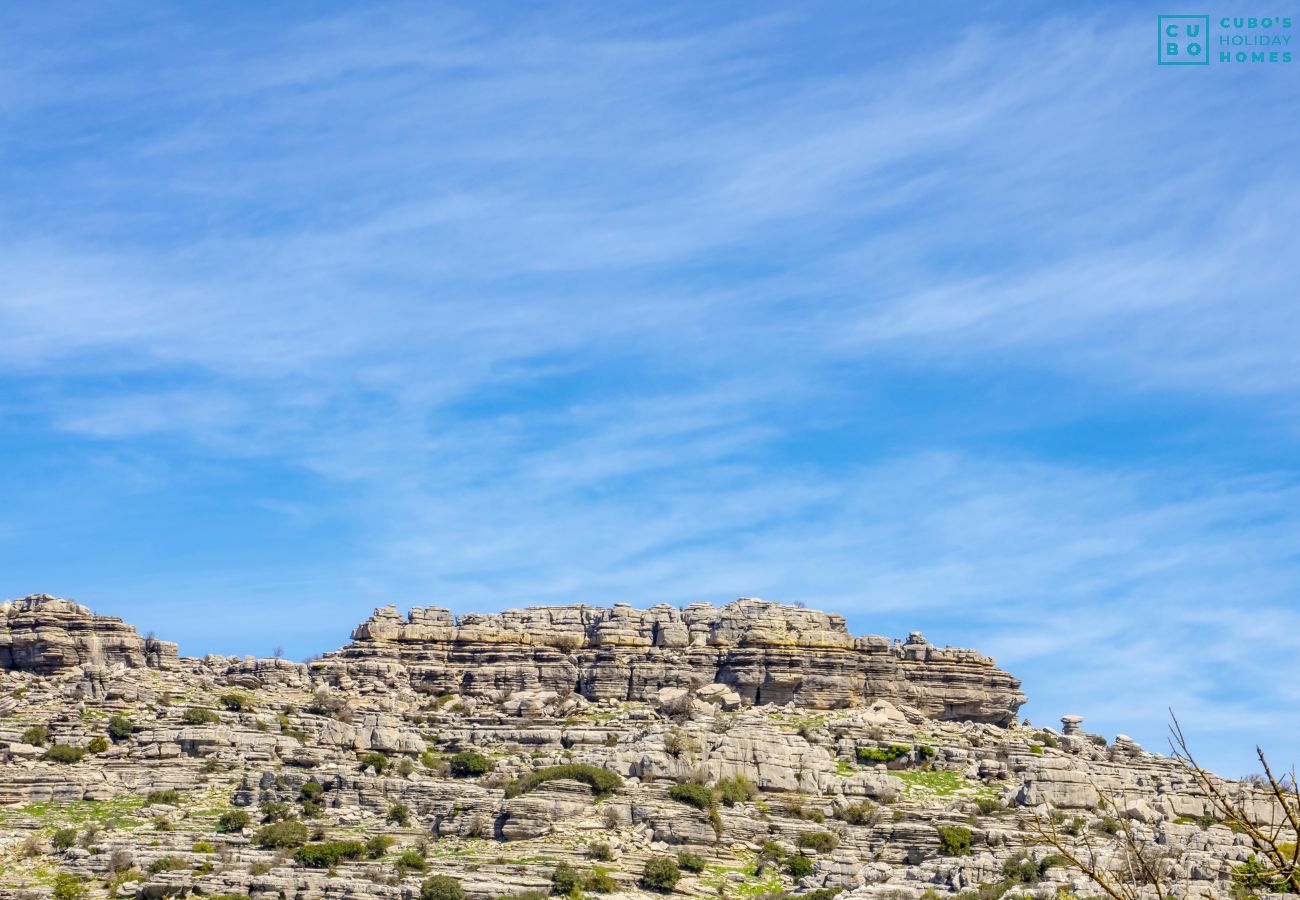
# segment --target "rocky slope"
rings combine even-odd
[[[305,665],[272,658],[178,657],[175,645],[141,638],[129,626],[68,601],[40,595],[0,606],[0,897],[154,897],[410,898],[438,893],[448,875],[474,900],[557,890],[577,892],[648,896],[646,863],[665,858],[685,864],[675,894],[741,897],[837,890],[862,898],[1096,895],[1085,879],[1030,839],[1035,815],[1122,863],[1115,823],[1121,818],[1162,853],[1187,891],[1229,896],[1228,873],[1251,852],[1244,837],[1212,821],[1209,806],[1179,765],[1120,737],[1108,743],[1068,716],[1059,730],[1016,723],[1020,683],[976,652],[931,646],[918,634],[904,642],[850,635],[838,616],[749,599],[722,607],[539,608],[456,618],[443,609],[377,610],[344,648]]]

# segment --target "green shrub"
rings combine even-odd
[[[929,761],[935,756],[936,752],[932,746],[926,745],[921,745],[916,748],[917,757],[923,761]]]
[[[151,875],[169,871],[176,871],[188,868],[188,864],[185,859],[175,856],[165,856],[152,862],[146,867],[146,871]]]
[[[800,855],[793,855],[786,858],[785,868],[788,875],[792,878],[797,880],[813,873],[815,866],[813,862],[810,858]]]
[[[1108,816],[1104,816],[1092,827],[1096,832],[1103,835],[1112,836],[1117,835],[1121,829],[1120,823],[1115,818]]]
[[[158,790],[149,792],[146,796],[145,801],[146,805],[158,804],[173,805],[178,805],[181,801],[181,796],[179,792],[173,789],[167,789],[165,790]]]
[[[487,773],[491,768],[490,761],[480,753],[473,751],[461,751],[452,756],[450,760],[450,772],[453,777],[462,778],[477,777]]]
[[[593,859],[601,861],[611,861],[614,857],[611,845],[605,842],[590,842],[587,847],[587,856]]]
[[[314,781],[307,781],[299,789],[299,801],[319,802],[325,791],[324,786],[318,782]]]
[[[682,851],[678,853],[677,864],[680,869],[688,872],[697,873],[704,871],[706,864],[706,860],[701,855],[688,851]]]
[[[308,837],[308,827],[300,821],[292,819],[288,819],[263,826],[255,834],[254,841],[257,845],[265,849],[282,848],[296,848],[306,844]]]
[[[1031,884],[1037,882],[1040,878],[1040,872],[1038,863],[1024,855],[1020,855],[1006,859],[1001,868],[1003,877],[1016,883]]]
[[[385,855],[388,850],[396,841],[391,836],[383,835],[374,835],[367,840],[365,846],[365,850],[367,858],[374,859],[378,859]]]
[[[876,820],[877,810],[873,804],[866,800],[844,807],[837,812],[836,817],[849,824],[861,826],[874,824]]]
[[[708,810],[712,808],[714,802],[712,792],[702,784],[688,782],[672,785],[668,792],[671,799],[694,807],[701,810]]]
[[[1041,756],[1044,755],[1044,750],[1043,745],[1033,744],[1028,747],[1030,754]]]
[[[108,735],[113,741],[118,742],[129,739],[132,736],[134,728],[133,722],[125,714],[119,713],[112,716],[109,720],[107,729]]]
[[[266,823],[282,821],[294,817],[294,812],[291,806],[287,802],[272,802],[264,803],[261,808],[262,816],[262,821]]]
[[[218,699],[219,705],[224,709],[235,712],[249,711],[253,709],[255,704],[253,698],[246,694],[232,691],[222,695]]]
[[[427,867],[427,862],[424,857],[418,850],[411,848],[402,852],[395,861],[394,864],[400,871],[407,872],[423,872]]]
[[[806,832],[800,834],[796,844],[803,849],[808,849],[818,853],[830,852],[838,846],[839,838],[829,832]]]
[[[581,885],[582,890],[591,893],[614,893],[618,888],[618,884],[605,868],[595,867],[594,871],[584,874]]]
[[[186,709],[182,716],[182,723],[189,725],[215,724],[220,722],[220,716],[213,710],[201,707],[191,707]]]
[[[389,762],[386,756],[381,753],[375,752],[370,752],[362,755],[360,759],[360,766],[363,770],[369,768],[374,769],[377,774],[382,774],[387,767]]]
[[[82,900],[89,895],[86,886],[79,877],[68,873],[60,873],[55,876],[52,900]]]
[[[940,852],[947,856],[960,856],[971,855],[972,831],[964,826],[937,826],[940,840]]]
[[[80,762],[85,757],[85,751],[80,748],[62,744],[54,744],[42,755],[42,759],[60,763],[69,764]]]
[[[77,832],[75,828],[62,828],[55,831],[51,838],[51,844],[56,850],[63,851],[69,849],[74,846],[76,842]]]
[[[1034,733],[1033,738],[1045,746],[1055,748],[1059,747],[1059,742],[1053,735],[1044,731]]]
[[[676,863],[670,857],[662,856],[655,856],[647,860],[644,867],[641,882],[647,888],[654,891],[667,892],[671,891],[680,879],[680,871]]]
[[[427,879],[422,883],[419,896],[420,900],[464,900],[465,894],[458,880],[450,876],[438,875]]]
[[[783,848],[775,842],[771,841],[765,841],[761,846],[759,850],[759,855],[761,859],[773,862],[781,862],[786,858],[786,854]]]
[[[386,817],[388,823],[404,827],[409,823],[410,816],[408,807],[400,803],[392,803],[389,808]]]
[[[191,850],[196,853],[215,853],[215,847],[210,841],[204,840],[200,840],[193,843]]]
[[[358,841],[335,841],[305,845],[296,850],[293,855],[295,862],[304,867],[322,869],[333,868],[341,862],[360,858],[365,853],[365,847]]]
[[[96,736],[89,741],[86,748],[90,753],[95,754],[102,753],[108,750],[109,746],[108,740],[103,736]]]
[[[902,745],[896,744],[881,748],[858,748],[857,753],[858,761],[865,764],[889,763],[910,755],[912,751],[910,747]]]
[[[524,794],[551,780],[572,779],[586,783],[597,797],[606,796],[622,786],[622,779],[614,772],[595,766],[584,764],[565,764],[540,769],[518,779],[510,781],[505,788],[505,797],[510,798]]]
[[[725,778],[718,781],[716,786],[719,796],[724,804],[729,807],[739,803],[750,801],[756,797],[758,793],[757,789],[744,775],[738,774],[730,778]]]
[[[978,797],[975,802],[980,815],[997,815],[1002,809],[1001,805],[997,799],[990,797]]]
[[[553,894],[568,896],[580,887],[581,877],[577,869],[567,862],[561,861],[551,873],[551,890]]]
[[[29,727],[23,731],[21,738],[22,743],[37,746],[44,746],[48,739],[48,730],[45,726],[35,725]]]

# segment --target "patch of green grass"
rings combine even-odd
[[[913,795],[950,796],[969,791],[976,792],[976,786],[967,781],[961,773],[944,771],[925,771],[915,770],[890,773],[905,782],[907,793]]]
[[[85,825],[93,822],[105,827],[120,828],[138,828],[145,823],[136,814],[144,805],[144,798],[133,795],[126,795],[103,801],[45,802],[32,803],[16,808],[0,810],[0,824],[6,825],[31,818],[44,827]]]
[[[852,763],[846,760],[836,760],[836,774],[842,777],[849,777],[855,774],[860,770]]]
[[[724,888],[727,894],[746,898],[781,892],[783,888],[778,869],[774,866],[767,866],[761,875],[758,874],[758,867],[755,861],[751,860],[740,866],[731,867],[714,865],[707,865],[699,880],[706,893],[718,894],[720,888]],[[743,876],[743,880],[737,881],[732,880],[731,876],[738,873]]]

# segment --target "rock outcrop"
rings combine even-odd
[[[682,610],[665,604],[641,610],[621,603],[611,609],[582,606],[534,607],[497,614],[453,616],[446,608],[415,608],[404,619],[394,606],[381,609],[354,631],[352,644],[326,657],[325,672],[387,680],[402,679],[426,694],[453,693],[496,701],[521,691],[574,692],[590,700],[652,701],[666,687],[695,691],[713,683],[727,687],[749,704],[792,704],[812,709],[849,708],[882,699],[909,705],[931,718],[1010,724],[1025,701],[1020,682],[975,651],[932,646],[917,632],[904,643],[881,636],[852,636],[842,616],[752,599],[743,599],[721,607],[696,603]]]
[[[0,900],[136,898],[191,897],[380,900],[457,896],[444,879],[455,879],[467,900],[567,891],[567,869],[584,892],[650,900],[642,875],[650,862],[683,864],[676,894],[737,900],[790,894],[850,900],[1096,896],[1103,892],[1037,841],[1035,828],[1049,821],[1075,850],[1124,872],[1130,836],[1159,860],[1168,895],[1231,900],[1256,851],[1247,835],[1216,817],[1219,807],[1188,767],[1119,735],[1111,741],[1085,731],[1081,715],[1062,716],[1062,731],[1016,722],[1020,684],[977,652],[934,647],[916,632],[905,641],[851,636],[842,617],[749,599],[721,607],[540,608],[455,618],[446,610],[376,611],[344,649],[307,663],[222,656],[178,657],[174,645],[142,638],[128,625],[65,600],[41,596],[4,604],[0,662]],[[1213,789],[1291,841],[1276,795],[1248,782],[1215,781]],[[1147,886],[1121,896],[1160,899]]]
[[[163,668],[173,664],[177,658],[177,644],[143,637],[119,618],[95,615],[86,607],[71,600],[41,594],[0,603],[0,670],[33,672],[42,675],[57,675],[79,667],[101,669],[117,666]]]

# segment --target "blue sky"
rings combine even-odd
[[[461,612],[537,603],[681,603],[756,595],[844,612],[855,630],[979,647],[1023,678],[1035,721],[1082,713],[1089,727],[1164,748],[1165,707],[1175,707],[1205,757],[1229,775],[1249,771],[1255,741],[1290,762],[1300,737],[1300,238],[1299,66],[1159,68],[1155,58],[1155,5],[868,4],[740,4],[7,4],[0,22],[0,596],[64,594],[180,642],[184,653],[286,651],[298,657],[338,646],[374,605],[440,604]],[[1218,4],[1211,14],[1257,13],[1248,5]]]

